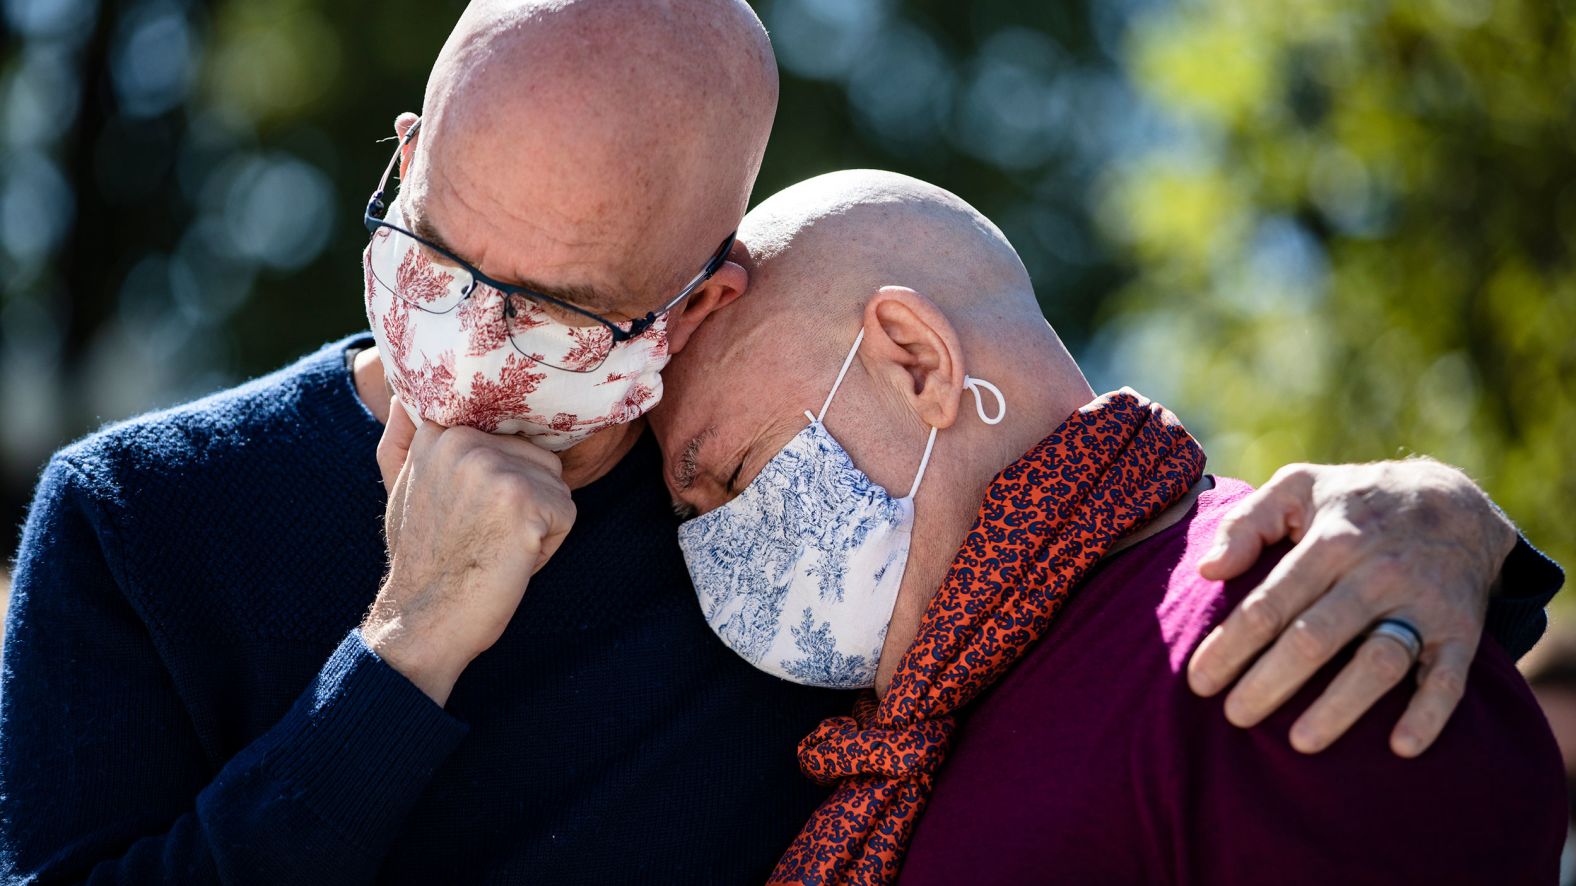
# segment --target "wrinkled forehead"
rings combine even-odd
[[[535,151],[536,163],[511,164],[509,153],[486,149],[488,139],[425,125],[415,160],[400,194],[401,204],[419,234],[429,237],[499,280],[583,294],[582,306],[639,315],[664,301],[697,272],[730,229],[727,209],[711,194],[655,184],[641,187],[619,157],[588,157],[585,163],[562,164],[561,152]]]

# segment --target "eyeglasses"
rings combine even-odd
[[[535,361],[570,371],[587,372],[599,368],[615,345],[638,337],[713,276],[724,263],[734,243],[737,232],[728,234],[700,271],[669,302],[639,318],[619,323],[563,300],[531,289],[495,280],[442,246],[385,220],[389,208],[383,196],[405,146],[421,126],[418,120],[399,143],[364,211],[364,223],[370,235],[404,237],[442,259],[443,285],[417,286],[415,298],[407,295],[402,267],[401,281],[376,281],[404,303],[430,314],[446,314],[467,303],[484,288],[500,293],[503,324],[516,351]],[[560,357],[552,346],[544,347],[541,330],[552,325],[543,310],[544,306],[592,321],[590,326],[569,329],[570,347]],[[478,318],[459,318],[463,321],[486,322]]]

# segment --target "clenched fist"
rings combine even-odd
[[[518,437],[489,434],[469,427],[446,427],[429,422],[417,430],[396,398],[378,450],[378,460],[389,495],[385,526],[390,558],[390,571],[360,630],[369,647],[441,705],[466,665],[496,642],[516,610],[532,575],[554,554],[572,526],[577,513],[557,455]]]

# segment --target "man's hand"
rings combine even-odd
[[[470,661],[495,643],[516,610],[531,576],[554,554],[574,522],[576,511],[556,455],[519,437],[495,435],[464,427],[449,428],[429,422],[417,430],[396,398],[378,450],[378,462],[390,495],[385,524],[390,554],[390,571],[360,630],[369,647],[441,705],[445,703],[456,679]]]
[[[1418,628],[1424,642],[1418,674],[1419,688],[1391,737],[1391,749],[1403,758],[1419,755],[1436,739],[1459,701],[1483,629],[1489,593],[1517,537],[1515,529],[1470,479],[1455,469],[1428,459],[1359,465],[1289,465],[1232,510],[1221,525],[1215,547],[1199,566],[1202,577],[1223,581],[1248,571],[1265,547],[1287,538],[1297,545],[1196,650],[1189,664],[1189,684],[1199,695],[1210,696],[1227,687],[1252,663],[1225,701],[1226,717],[1242,728],[1259,723],[1294,694],[1324,664],[1381,618],[1398,617]],[[1291,744],[1311,754],[1334,743],[1369,707],[1410,673],[1412,663],[1399,642],[1372,636],[1291,729]]]

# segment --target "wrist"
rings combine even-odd
[[[436,644],[426,641],[421,632],[410,630],[399,615],[388,616],[378,613],[375,608],[360,627],[364,643],[371,651],[440,706],[445,705],[455,683],[469,661],[460,659]]]
[[[1467,522],[1459,524],[1462,540],[1477,540],[1476,548],[1486,584],[1496,593],[1504,563],[1516,546],[1519,536],[1514,524],[1485,491],[1462,470],[1428,459],[1423,460],[1443,474],[1446,493],[1441,502],[1447,514],[1453,512],[1461,515]]]
[[[1506,561],[1517,546],[1519,534],[1511,520],[1486,493],[1474,486],[1487,511],[1483,524],[1482,534],[1491,571],[1491,594],[1501,591],[1502,575]]]

